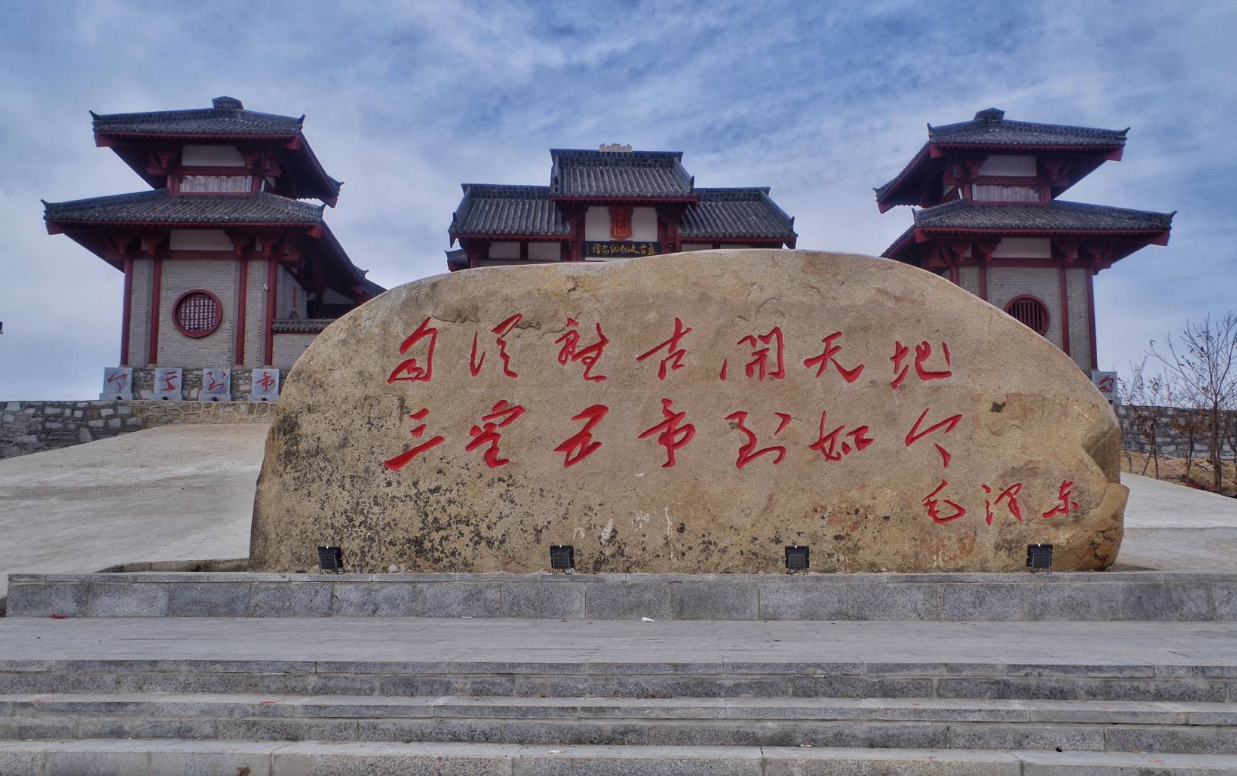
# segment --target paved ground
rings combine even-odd
[[[248,555],[249,528],[256,479],[261,463],[268,424],[167,426],[77,446],[0,461],[0,537],[4,537],[0,561],[0,599],[5,596],[9,572],[91,572],[128,562],[242,558]]]
[[[168,426],[79,446],[0,461],[0,531],[5,547],[0,556],[0,599],[6,594],[8,572],[87,573],[124,563],[247,557],[253,494],[268,425]],[[1118,567],[1172,570],[1237,570],[1237,500],[1125,473],[1121,475],[1132,492],[1126,516],[1127,532]]]
[[[1198,570],[1237,571],[1237,499],[1123,472],[1122,481],[1131,491],[1125,517],[1126,534],[1118,558],[1118,569],[1148,568],[1162,570]]]
[[[604,663],[929,663],[1131,665],[1237,665],[1237,622],[1055,622],[1051,623],[1003,622],[944,623],[926,622],[664,622],[381,618],[251,619],[212,618],[80,619],[7,618],[0,621],[0,656],[5,660],[178,660],[377,661],[589,664]]]

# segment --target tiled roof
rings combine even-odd
[[[288,319],[272,321],[271,330],[276,333],[320,333],[337,319]]]
[[[1046,205],[974,205],[961,199],[937,206],[914,211],[914,224],[895,240],[881,255],[888,256],[918,229],[955,230],[986,229],[994,233],[1095,231],[1128,232],[1162,232],[1170,230],[1174,213],[1167,214],[1056,200]]]
[[[923,177],[945,165],[943,159],[925,161],[932,146],[972,146],[977,148],[994,147],[1063,147],[1108,149],[1124,147],[1128,130],[1116,130],[1004,120],[1004,111],[994,108],[977,112],[971,121],[935,127],[928,125],[929,139],[895,177],[875,190],[877,201],[882,202],[892,190],[909,177],[922,183]],[[919,201],[918,191],[912,191],[909,195],[905,191],[886,204],[912,204]],[[912,174],[922,163],[926,168]]]
[[[150,191],[55,203],[45,203],[45,221],[129,223],[321,223],[324,206],[318,206],[265,192],[253,196],[169,195],[166,188]]]
[[[552,149],[551,193],[556,197],[626,197],[685,198],[693,196],[693,180],[681,164],[682,152],[657,152],[637,151],[619,152],[561,149]]]
[[[446,251],[448,269],[451,271],[462,269],[466,269],[470,267],[470,262],[463,248]]]
[[[297,118],[244,110],[241,102],[233,98],[221,97],[213,100],[213,108],[117,114],[97,115],[92,112],[94,131],[98,133],[228,135],[295,136],[301,132],[304,116]]]
[[[679,229],[683,238],[768,238],[792,240],[797,236],[793,228],[794,219],[786,214],[768,195],[769,188],[699,188],[694,191],[700,197],[697,203],[688,207],[679,221]]]
[[[450,232],[451,236],[476,234],[493,235],[568,236],[571,228],[552,201],[550,187],[538,186],[514,186],[483,184],[463,184],[464,196],[453,216]]]
[[[1119,147],[1124,145],[1128,129],[1119,130],[1004,120],[1004,110],[991,108],[977,113],[971,121],[935,127],[929,126],[929,142],[936,144],[992,146],[1010,145],[1049,146],[1082,146]]]
[[[971,204],[963,200],[957,200],[942,205],[915,211],[914,215],[915,225],[920,228],[974,228],[1020,230],[1108,230],[1120,231],[1163,230],[1171,228],[1173,214],[1167,214],[1056,200],[1046,205],[1003,205]]]

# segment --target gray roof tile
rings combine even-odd
[[[1045,205],[977,205],[958,200],[941,205],[914,211],[915,225],[921,228],[981,228],[1023,230],[1112,230],[1117,231],[1162,230],[1171,228],[1173,214],[1167,214],[1058,200]]]
[[[693,180],[681,164],[682,152],[651,152],[645,151],[611,152],[565,149],[552,149],[551,191],[554,197],[629,197],[684,198],[693,196]]]
[[[564,220],[558,208],[551,200],[550,186],[514,186],[483,184],[463,184],[464,195],[453,217],[450,233],[454,235],[485,234],[490,235],[566,236],[571,233],[569,224]]]
[[[169,195],[166,188],[150,191],[55,203],[45,203],[45,221],[150,223],[321,223],[324,206],[317,206],[266,192],[251,196]]]
[[[768,195],[769,188],[697,188],[698,202],[688,207],[678,223],[683,238],[754,238],[794,240],[797,236],[793,228],[794,219],[786,214]]]

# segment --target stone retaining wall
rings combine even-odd
[[[1159,454],[1174,457],[1186,457],[1191,441],[1183,429],[1192,422],[1199,430],[1193,441],[1193,451],[1196,456],[1207,456],[1210,452],[1209,435],[1204,411],[1180,408],[1126,405],[1116,405],[1115,409],[1121,424],[1123,449],[1145,453],[1150,452],[1151,446],[1146,428],[1154,421],[1156,444]],[[1221,441],[1221,454],[1226,460],[1234,456],[1233,444],[1234,428],[1237,424],[1237,412],[1224,412],[1225,428]]]
[[[205,424],[270,422],[277,405],[243,401],[221,402],[103,401],[18,401],[0,402],[0,459],[64,447],[116,436],[123,433],[170,424]]]

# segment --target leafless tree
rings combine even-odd
[[[1237,402],[1237,314],[1229,312],[1214,322],[1209,314],[1199,323],[1187,322],[1180,334],[1175,337],[1170,330],[1161,346],[1151,341],[1149,354],[1160,362],[1170,374],[1179,381],[1188,403],[1205,414],[1205,433],[1209,443],[1209,455],[1213,470],[1213,488],[1218,493],[1222,491],[1221,443],[1226,412]]]

